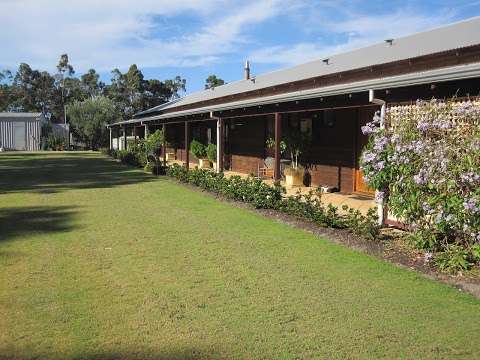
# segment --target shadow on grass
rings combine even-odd
[[[133,350],[129,351],[121,351],[121,350],[112,352],[99,350],[98,352],[92,353],[78,354],[71,356],[58,356],[50,354],[24,354],[20,355],[21,352],[12,353],[10,354],[6,353],[0,354],[0,360],[9,359],[9,360],[22,359],[22,360],[31,359],[68,360],[152,360],[189,360],[212,359],[223,359],[227,357],[227,355],[201,349],[187,347],[176,350],[167,350],[163,352],[153,351],[143,351],[140,349],[137,351]]]
[[[65,232],[73,229],[72,218],[76,212],[73,207],[65,206],[57,207],[24,207],[4,208],[0,209],[0,242],[8,241],[20,237],[30,234],[38,233],[42,234],[49,233]]]
[[[0,156],[0,193],[6,193],[28,191],[42,193],[53,193],[70,189],[105,188],[151,181],[153,177],[129,167],[125,166],[99,154],[93,153],[73,153],[5,154]]]

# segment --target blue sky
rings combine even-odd
[[[89,0],[75,1],[53,0],[0,0],[0,21],[3,29],[0,33],[0,68],[15,69],[21,61],[39,69],[53,71],[61,53],[68,53],[78,75],[92,67],[101,73],[103,80],[108,82],[112,68],[119,68],[124,72],[132,62],[138,65],[147,78],[167,79],[179,75],[187,79],[187,93],[202,89],[208,74],[215,74],[228,82],[241,79],[244,60],[250,60],[253,74],[264,73],[340,52],[368,45],[389,38],[402,36],[480,15],[480,1],[433,1],[357,1],[249,0],[237,1],[215,0],[137,0],[133,1],[111,0]]]

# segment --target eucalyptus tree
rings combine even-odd
[[[213,75],[209,75],[207,79],[205,81],[205,89],[208,89],[223,85],[225,84],[225,81],[222,79],[217,77],[216,75],[212,74]]]

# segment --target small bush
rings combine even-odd
[[[65,140],[64,138],[53,133],[50,133],[47,139],[47,148],[48,148],[55,151],[63,151],[65,147]]]
[[[193,140],[190,144],[190,150],[194,156],[198,159],[202,159],[206,158],[207,152],[206,154],[206,149],[205,145],[200,142],[196,140]]]
[[[330,204],[326,205],[322,202],[322,193],[313,191],[305,195],[300,193],[284,198],[285,189],[277,183],[272,186],[267,184],[260,179],[251,176],[244,178],[237,176],[226,178],[223,173],[217,173],[211,170],[196,168],[189,170],[182,166],[174,164],[165,168],[160,164],[152,161],[144,164],[144,170],[160,176],[165,174],[176,179],[181,182],[188,183],[208,191],[225,197],[234,200],[248,203],[258,209],[274,209],[304,219],[311,221],[321,226],[337,228],[348,228],[353,232],[369,239],[375,239],[379,233],[378,219],[375,210],[371,209],[366,215],[362,215],[359,211],[345,207],[346,214],[340,214],[337,207]],[[138,160],[131,150],[121,150],[114,152],[123,163],[138,166]]]
[[[210,143],[206,148],[206,155],[209,161],[213,163],[217,162],[216,161],[217,155],[217,146],[214,144]]]
[[[156,130],[156,131],[150,134],[144,142],[145,146],[144,147],[146,154],[149,155],[153,154],[157,157],[160,155],[163,142],[164,142],[164,138],[165,136],[162,130]]]
[[[233,176],[229,178],[224,177],[223,173],[216,173],[207,169],[196,169],[189,170],[175,163],[166,170],[167,175],[173,177],[182,182],[189,183],[203,189],[223,196],[227,198],[252,204],[255,208],[264,209],[275,209],[297,217],[311,221],[321,226],[337,228],[349,228],[353,232],[371,239],[377,238],[379,230],[378,219],[374,208],[365,215],[356,210],[345,208],[347,215],[340,214],[337,207],[330,204],[326,205],[322,202],[321,193],[312,191],[308,194],[304,195],[300,193],[284,198],[285,189],[277,184],[271,186],[254,177],[243,178],[239,176]]]
[[[157,175],[157,176],[166,174],[166,170],[165,167],[158,163],[152,162],[148,162],[144,167],[144,169],[145,171],[150,173],[153,175]]]
[[[437,253],[434,259],[435,263],[441,271],[452,273],[456,273],[462,271],[468,270],[472,265],[469,260],[469,253],[462,246],[451,244],[445,249],[445,251]]]

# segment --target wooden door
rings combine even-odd
[[[374,190],[368,187],[363,178],[363,174],[360,168],[360,159],[362,152],[364,148],[368,142],[368,136],[364,135],[361,130],[361,127],[365,125],[366,123],[371,121],[374,115],[377,108],[375,107],[368,107],[359,109],[358,114],[356,142],[356,154],[355,177],[355,192],[367,194],[372,195],[374,194]]]

